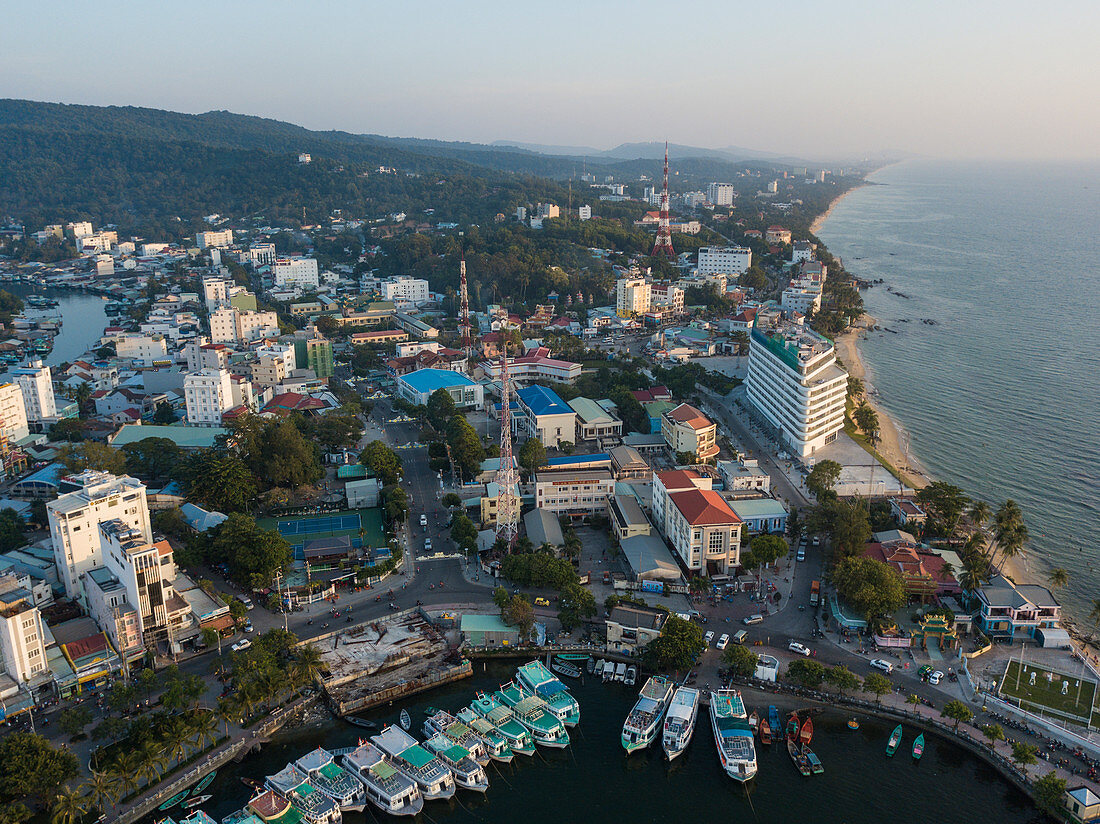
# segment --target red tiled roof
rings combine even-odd
[[[687,491],[677,492],[670,495],[670,499],[691,526],[739,524],[741,520],[718,493],[712,490],[691,489]]]
[[[97,633],[85,638],[70,642],[64,645],[65,649],[73,660],[97,654],[107,650],[108,647],[106,637],[101,633]]]
[[[684,403],[666,413],[668,417],[675,421],[689,425],[694,429],[704,429],[712,425],[710,421],[696,408],[688,404]]]
[[[682,490],[695,489],[696,485],[692,482],[700,477],[697,473],[692,470],[670,470],[666,471],[654,473],[666,490]]]

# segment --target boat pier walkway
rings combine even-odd
[[[121,809],[116,808],[107,814],[103,820],[104,824],[130,824],[155,810],[162,802],[198,781],[205,775],[232,760],[241,757],[266,742],[269,736],[307,707],[317,700],[317,696],[304,696],[282,707],[278,707],[252,729],[231,728],[228,740],[206,753],[196,762],[188,766],[185,771],[148,789]]]

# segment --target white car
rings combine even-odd
[[[422,513],[420,517],[420,525],[425,528],[428,524],[427,515]]]
[[[704,642],[705,646],[709,648],[713,640],[715,635],[713,631],[707,631],[704,636]]]
[[[937,671],[932,672],[928,679],[928,683],[932,685],[938,685],[942,680],[945,674],[941,671],[937,670]]]
[[[869,663],[871,667],[878,669],[885,673],[890,674],[893,670],[893,665],[890,663],[882,659],[874,658]]]
[[[431,538],[426,538],[424,543],[424,547],[425,551],[431,551],[432,547],[432,542]]]
[[[792,641],[788,645],[789,650],[804,656],[811,656],[811,650],[803,644]]]
[[[717,649],[724,650],[728,645],[730,638],[728,634],[722,634],[718,641],[716,645]]]
[[[806,555],[804,549],[799,549],[796,556],[796,560],[799,562],[802,562],[806,560]]]
[[[252,642],[248,639],[243,639],[232,645],[231,649],[234,651],[241,651],[249,649],[252,645]]]

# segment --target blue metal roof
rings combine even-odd
[[[473,386],[475,382],[463,374],[450,370],[426,368],[411,373],[398,378],[417,392],[429,394],[438,390],[458,386]]]
[[[539,385],[534,385],[517,390],[517,395],[520,401],[531,410],[532,414],[537,416],[553,414],[574,414],[574,410],[567,404],[552,390]]]
[[[551,467],[562,466],[580,465],[592,463],[609,462],[611,459],[609,453],[596,453],[590,454],[564,456],[551,458],[546,461],[546,465]]]

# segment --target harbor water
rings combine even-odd
[[[888,760],[884,748],[894,724],[865,717],[855,733],[846,727],[848,716],[831,712],[815,717],[814,749],[824,763],[825,774],[806,778],[799,775],[782,745],[758,746],[759,774],[746,788],[726,776],[719,766],[706,707],[702,711],[689,750],[670,765],[662,758],[659,741],[648,750],[627,757],[618,741],[622,724],[636,697],[638,687],[602,683],[586,675],[584,682],[567,682],[581,706],[581,723],[570,731],[571,747],[559,751],[540,748],[534,757],[516,756],[511,765],[489,765],[490,788],[484,796],[460,789],[454,800],[428,802],[420,819],[437,823],[566,824],[591,821],[672,824],[725,821],[872,824],[890,821],[953,824],[1037,822],[1042,819],[1030,801],[988,765],[947,740],[928,734],[924,757],[916,763],[909,754],[916,732],[907,727],[899,754]],[[368,732],[328,718],[318,721],[319,711],[302,726],[287,730],[256,754],[223,767],[207,792],[214,798],[202,808],[219,820],[245,805],[251,792],[240,780],[241,776],[261,780],[316,746],[331,748],[351,746]],[[466,705],[477,690],[491,690],[514,673],[514,665],[477,663],[473,677],[366,716],[380,723],[396,723],[401,708],[408,708],[417,738],[428,706],[454,711]],[[362,813],[345,813],[344,820],[352,824],[389,818],[372,807]]]
[[[36,288],[20,283],[0,283],[0,288],[22,298],[34,293],[58,301],[58,307],[39,310],[26,305],[23,309],[28,316],[61,316],[63,323],[60,333],[55,337],[53,350],[42,359],[46,365],[53,366],[74,360],[95,344],[109,323],[105,310],[106,301],[100,296],[80,291],[61,289]]]
[[[996,507],[1009,497],[1020,503],[1032,538],[1024,561],[1033,579],[1044,583],[1051,568],[1065,567],[1072,579],[1058,595],[1069,615],[1091,628],[1090,614],[1100,578],[1096,537],[1100,532],[1100,238],[1100,163],[1044,165],[945,162],[921,160],[884,168],[869,177],[873,184],[856,190],[837,203],[818,234],[849,271],[861,279],[886,281],[862,292],[867,310],[887,331],[872,332],[859,346],[878,400],[908,434],[910,453],[934,478],[951,482]]]

